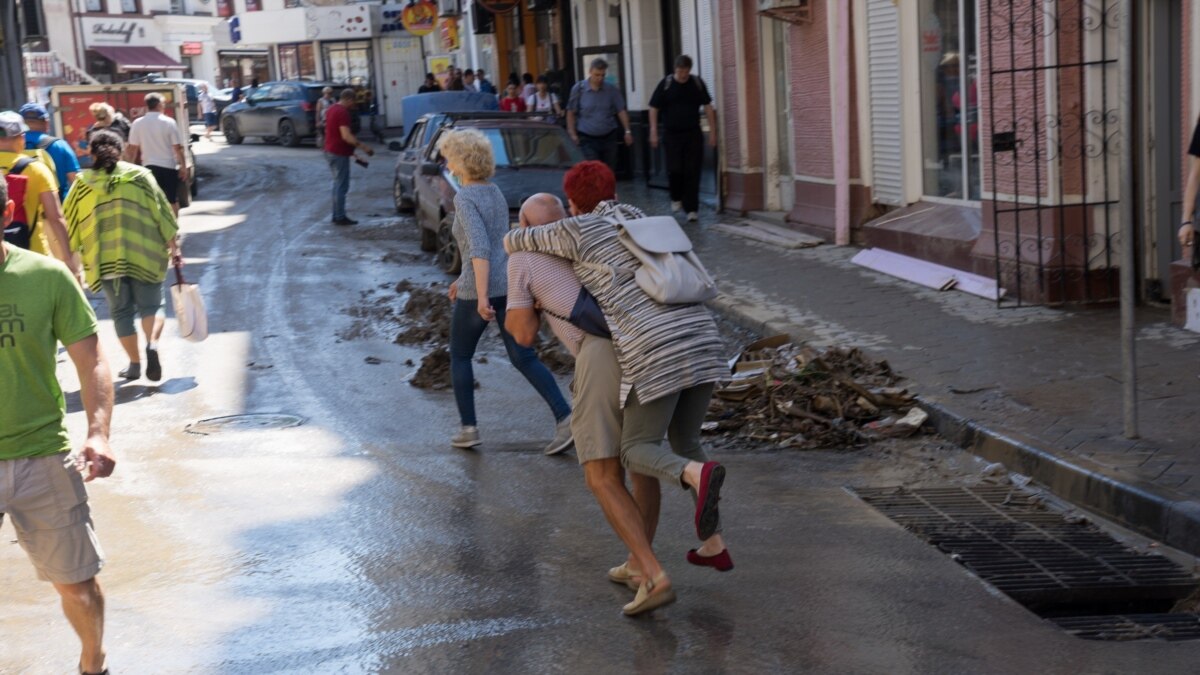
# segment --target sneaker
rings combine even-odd
[[[147,346],[146,351],[147,362],[146,373],[147,378],[152,381],[159,381],[162,376],[161,364],[159,358],[158,350]]]
[[[452,437],[451,446],[458,448],[471,448],[481,445],[481,440],[477,427],[473,426],[464,426]]]
[[[671,210],[673,213],[682,211],[683,207],[681,201],[671,201]]]
[[[553,440],[544,450],[544,454],[548,456],[558,454],[564,451],[573,444],[573,438],[570,426],[571,417],[570,415],[557,423],[555,436]]]
[[[694,211],[688,213],[686,218],[688,222],[698,222],[698,213]]]
[[[123,379],[131,381],[140,379],[141,375],[141,363],[131,363],[128,367],[123,370],[119,371],[118,375]]]
[[[347,217],[337,219],[333,219],[332,222],[335,225],[342,226],[346,226],[357,225],[358,222]]]

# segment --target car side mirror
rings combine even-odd
[[[421,165],[421,174],[427,176],[439,176],[442,172],[442,168],[438,163],[432,162],[426,162]]]
[[[392,141],[388,143],[388,149],[393,152],[398,152],[402,151],[403,147],[402,143],[398,141]]]

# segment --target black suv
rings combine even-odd
[[[230,104],[223,112],[220,119],[220,127],[229,143],[238,145],[247,137],[259,137],[291,147],[298,146],[304,139],[317,137],[316,104],[321,97],[323,88],[329,86],[338,91],[339,86],[331,83],[317,83],[305,81],[278,81],[261,84],[258,88],[245,91],[246,97],[243,101]]]

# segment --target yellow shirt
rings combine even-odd
[[[20,175],[27,177],[27,186],[25,198],[25,209],[26,217],[31,219],[32,234],[31,251],[45,255],[51,255],[51,248],[44,228],[40,226],[44,216],[41,198],[42,193],[50,192],[58,200],[58,185],[54,170],[41,160],[31,163]],[[11,168],[25,153],[0,152],[0,174],[7,174]]]
[[[57,171],[56,164],[48,151],[34,148],[35,149],[26,149],[22,152],[28,156],[33,157],[45,163],[47,167],[49,167],[51,171],[55,175],[57,181]]]

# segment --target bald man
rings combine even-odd
[[[520,345],[533,346],[541,323],[538,310],[545,314],[552,330],[562,343],[576,357],[575,376],[572,384],[573,412],[571,424],[578,460],[583,467],[587,485],[599,503],[608,521],[630,552],[652,554],[650,549],[657,523],[661,498],[659,480],[638,474],[632,474],[633,494],[627,489],[620,460],[622,413],[619,400],[621,372],[613,345],[606,328],[593,325],[587,333],[571,321],[578,305],[586,300],[581,297],[582,285],[575,273],[571,261],[542,253],[517,252],[510,255],[508,266],[508,301],[505,328]],[[553,195],[542,193],[531,196],[523,203],[518,220],[521,227],[545,225],[568,217],[561,201]],[[628,562],[609,571],[609,579],[637,590],[636,572]],[[596,315],[600,311],[592,300]]]

